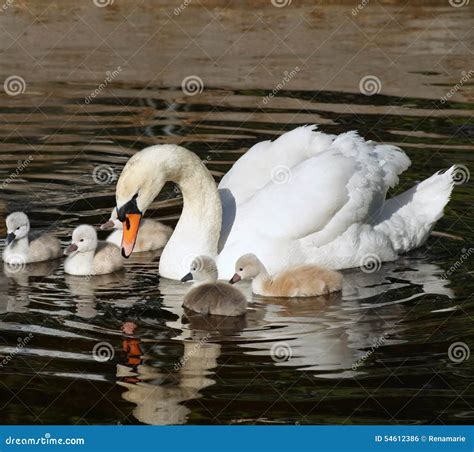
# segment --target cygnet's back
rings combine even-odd
[[[124,264],[120,249],[116,245],[109,243],[103,242],[99,242],[94,256],[93,267],[93,274],[98,275],[112,273],[119,270],[123,268]]]
[[[183,306],[188,309],[206,315],[237,316],[245,314],[247,306],[247,301],[244,295],[236,288],[227,283],[223,282],[217,281],[217,270],[215,262],[212,258],[205,256],[198,256],[191,264],[191,271],[182,280],[183,282],[193,279],[196,281],[196,285],[190,289],[184,298]]]

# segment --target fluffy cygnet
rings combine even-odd
[[[65,272],[68,274],[82,276],[90,276],[108,274],[119,270],[123,268],[123,261],[119,247],[112,244],[98,241],[96,231],[92,226],[86,225],[81,225],[75,229],[72,235],[72,241],[63,254],[68,256],[64,265]]]
[[[191,288],[184,298],[183,306],[188,309],[203,314],[207,314],[225,316],[237,316],[245,314],[247,306],[247,301],[244,295],[236,288],[225,282],[217,281],[218,273],[215,261],[211,258],[207,256],[199,256],[192,261],[190,268],[190,272],[181,281],[195,280],[196,284]]]
[[[238,259],[235,266],[235,274],[231,280],[232,284],[241,280],[248,279],[252,279],[252,290],[254,294],[270,297],[306,297],[317,296],[339,291],[342,289],[342,275],[338,272],[322,268],[315,265],[302,265],[289,268],[274,275],[270,275],[261,261],[253,254],[246,254]]]
[[[6,220],[7,232],[6,247],[3,253],[3,259],[6,264],[23,264],[47,261],[58,258],[62,255],[60,244],[57,238],[49,234],[44,234],[34,239],[29,236],[30,230],[30,223],[26,214],[22,212],[16,212],[9,215]]]

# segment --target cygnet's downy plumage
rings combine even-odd
[[[68,256],[64,264],[64,269],[67,274],[82,276],[90,276],[108,274],[122,269],[124,264],[119,247],[112,244],[98,241],[96,231],[92,226],[86,225],[81,225],[75,229],[72,235],[72,242],[65,251],[64,254]]]
[[[236,288],[225,282],[217,281],[218,274],[216,264],[214,260],[207,256],[199,256],[192,261],[190,268],[190,272],[186,276],[182,278],[183,282],[190,280],[196,281],[195,285],[191,288],[184,298],[183,306],[188,309],[201,314],[205,314],[225,316],[237,316],[245,314],[247,306],[247,301],[244,295]]]
[[[58,239],[50,234],[42,234],[35,238],[30,235],[30,223],[26,214],[22,212],[16,212],[9,215],[6,220],[7,232],[6,247],[3,253],[3,259],[5,263],[18,265],[46,261],[58,258],[62,255],[60,244]]]
[[[274,275],[269,275],[263,263],[253,254],[247,254],[240,257],[237,261],[235,267],[235,274],[231,280],[231,284],[246,279],[252,279],[252,289],[253,293],[261,296],[274,297],[305,297],[318,296],[342,290],[342,275],[338,272],[322,268],[315,265],[302,265],[289,268]]]

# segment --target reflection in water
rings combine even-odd
[[[5,276],[13,281],[18,285],[25,287],[29,286],[30,278],[46,277],[54,273],[59,268],[60,261],[56,259],[57,260],[53,260],[42,262],[29,264],[22,266],[12,266],[4,263],[3,272]]]
[[[45,10],[43,3],[16,0],[0,18],[0,28],[7,31],[0,43],[4,65],[2,81],[13,74],[25,77],[26,92],[14,97],[0,91],[0,218],[15,210],[27,210],[34,229],[50,228],[64,243],[79,224],[99,225],[108,219],[115,202],[115,182],[128,158],[138,150],[157,143],[180,143],[195,152],[219,180],[246,148],[300,125],[318,123],[323,132],[338,134],[356,129],[365,138],[401,146],[414,164],[402,177],[401,192],[443,167],[461,163],[472,171],[472,84],[466,83],[444,105],[440,101],[472,66],[472,55],[466,32],[472,25],[472,8],[451,8],[446,1],[408,2],[374,2],[354,17],[351,2],[295,2],[288,8],[274,8],[269,1],[246,2],[245,12],[232,1],[225,7],[212,0],[193,1],[179,17],[173,15],[174,2],[141,2],[122,0],[109,8],[93,8],[90,3],[64,0]],[[346,270],[343,294],[308,300],[263,299],[251,296],[248,285],[241,286],[251,301],[245,318],[222,323],[183,312],[181,305],[186,286],[158,278],[159,253],[131,256],[124,273],[89,279],[65,277],[59,260],[48,270],[0,271],[0,357],[16,352],[8,366],[0,367],[0,400],[9,401],[2,409],[2,422],[60,424],[261,422],[312,423],[472,422],[473,359],[454,364],[446,354],[451,343],[461,341],[473,348],[472,256],[446,279],[444,273],[459,260],[465,244],[436,237],[418,252],[371,273]],[[456,185],[451,202],[436,229],[470,238],[472,234],[472,184]],[[180,192],[167,185],[147,214],[173,227],[182,209]],[[204,90],[188,97],[180,86],[190,69],[203,80]],[[91,351],[99,342],[109,343],[115,351],[114,361],[96,362]],[[369,97],[360,92],[360,81],[370,74],[380,81],[380,93]],[[84,100],[120,65],[121,73],[86,106]],[[274,97],[267,96],[297,64],[300,70]],[[98,183],[94,175],[100,168],[114,182]],[[17,350],[18,338],[35,335],[25,348]],[[275,46],[275,36],[285,36],[285,46]],[[68,31],[66,48],[58,34],[63,29]],[[149,38],[159,29],[159,59],[156,39]],[[18,175],[19,162],[30,161]],[[31,70],[33,59],[43,70]],[[0,235],[5,236],[4,222],[0,221]]]
[[[173,367],[174,372],[160,371],[156,368],[145,363],[140,339],[131,336],[123,340],[123,348],[126,356],[125,363],[117,365],[117,371],[118,385],[122,386],[128,390],[121,395],[124,399],[136,405],[133,413],[137,420],[144,423],[158,425],[185,424],[191,411],[185,406],[185,402],[199,398],[201,390],[214,384],[214,380],[210,378],[211,370],[217,367],[217,360],[220,355],[220,345],[207,342],[207,335],[200,340],[189,340],[184,342],[183,357]],[[136,326],[128,321],[122,328],[128,334],[132,334]]]
[[[98,315],[97,306],[98,301],[95,294],[108,288],[113,290],[123,284],[127,284],[127,277],[124,271],[109,274],[89,277],[74,276],[65,274],[64,278],[76,307],[75,314],[79,317],[86,319],[92,319]],[[121,308],[129,306],[133,303],[125,301],[120,303]]]
[[[60,260],[51,260],[43,262],[29,264],[22,266],[11,266],[4,263],[2,279],[5,278],[4,284],[6,297],[1,297],[0,306],[0,313],[7,312],[26,312],[30,301],[29,297],[30,293],[29,289],[30,284],[34,284],[34,280],[38,278],[45,278],[52,274],[59,268]],[[8,285],[12,286],[13,290],[9,290]]]
[[[223,344],[232,344],[234,355],[260,356],[275,367],[294,368],[319,378],[332,379],[359,377],[367,372],[363,365],[368,350],[405,343],[403,321],[407,313],[407,306],[401,301],[385,302],[401,288],[418,287],[419,291],[406,299],[432,293],[452,296],[452,292],[444,286],[450,282],[440,278],[442,270],[436,265],[409,259],[380,268],[379,272],[365,273],[355,270],[345,272],[344,294],[334,293],[326,296],[302,299],[264,298],[254,297],[246,317],[223,319],[219,317],[204,316],[184,310],[181,305],[183,296],[188,287],[177,282],[164,279],[160,281],[159,289],[163,296],[162,308],[173,314],[167,325],[175,334],[171,339],[183,344],[182,352],[170,368],[169,364],[156,365],[156,353],[149,355],[146,351],[153,344],[136,334],[137,324],[129,321],[122,324],[121,329],[126,336],[123,342],[124,359],[117,366],[117,383],[127,389],[121,397],[137,406],[133,410],[134,416],[141,422],[149,424],[182,424],[188,422],[191,412],[186,403],[202,397],[202,390],[216,384],[215,372],[218,368]],[[249,284],[242,284],[242,288],[248,297],[252,297]],[[278,347],[288,347],[283,352],[279,354]]]

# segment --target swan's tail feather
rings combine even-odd
[[[391,145],[376,145],[374,151],[378,155],[380,164],[385,173],[384,178],[387,187],[393,187],[397,185],[399,181],[398,176],[408,168],[411,164],[409,157],[398,147]]]
[[[418,247],[424,243],[430,234],[431,230],[438,219],[442,217],[444,209],[450,198],[455,181],[457,167],[453,166],[444,172],[439,172],[399,195],[386,201],[379,215],[374,229],[384,233],[391,239],[395,251],[402,253]]]

